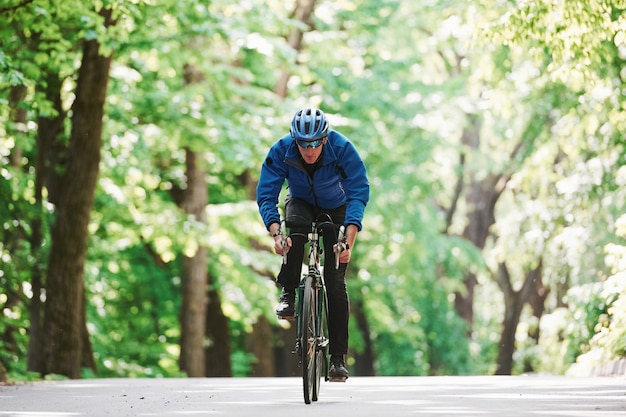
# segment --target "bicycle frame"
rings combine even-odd
[[[312,285],[314,290],[317,295],[316,299],[317,309],[316,335],[318,336],[317,345],[317,350],[324,350],[324,357],[327,357],[327,347],[329,342],[328,338],[323,336],[324,328],[324,317],[328,318],[328,304],[326,288],[324,277],[321,271],[319,254],[320,250],[319,241],[319,231],[316,223],[312,223],[312,231],[308,238],[311,245],[309,252],[308,276],[313,279]],[[325,380],[328,380],[328,369],[325,365]]]
[[[298,288],[301,301],[302,299],[307,277],[312,278],[312,286],[317,296],[316,299],[317,308],[316,313],[317,320],[315,332],[319,336],[323,323],[323,317],[321,313],[327,316],[327,296],[325,283],[320,264],[320,256],[319,231],[317,227],[317,222],[312,222],[311,231],[308,235],[308,240],[310,244],[309,252],[308,269],[307,273],[303,275]],[[303,307],[300,301],[299,310]],[[327,338],[323,347],[328,344]],[[298,320],[299,328],[301,325],[300,320]]]
[[[328,381],[328,367],[327,360],[329,339],[325,336],[324,319],[327,315],[327,298],[324,279],[320,264],[320,234],[317,222],[312,222],[310,231],[307,236],[309,244],[309,253],[307,267],[307,272],[303,274],[298,289],[297,316],[297,331],[296,350],[298,354],[299,362],[303,369],[304,397],[307,404],[318,399],[320,378],[323,373],[324,381]],[[307,317],[310,313],[315,320],[314,329],[304,329],[308,325]],[[307,308],[314,311],[305,311],[305,296],[311,304]]]
[[[299,363],[303,368],[303,382],[305,403],[310,404],[311,401],[317,401],[321,376],[323,373],[325,382],[329,380],[328,353],[329,340],[327,336],[326,320],[328,316],[328,306],[325,282],[320,264],[320,256],[322,252],[320,245],[320,231],[326,226],[336,226],[331,222],[321,222],[315,221],[310,224],[310,231],[306,234],[309,245],[309,252],[306,273],[303,274],[298,287],[296,305],[297,337],[294,352],[298,354]],[[307,319],[314,319],[314,329],[309,328]],[[343,226],[340,227],[339,242],[343,239]],[[305,295],[310,302],[308,306],[305,302]],[[284,231],[284,222],[281,226]],[[287,244],[283,240],[283,245]]]

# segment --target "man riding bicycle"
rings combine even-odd
[[[274,249],[279,254],[283,254],[278,206],[281,189],[286,179],[289,192],[285,200],[285,215],[287,222],[293,221],[301,224],[314,221],[321,213],[331,217],[333,223],[346,226],[346,247],[339,255],[339,268],[335,270],[335,255],[333,247],[337,242],[337,236],[324,236],[325,263],[333,266],[323,269],[328,298],[329,351],[331,356],[330,377],[340,379],[349,377],[344,358],[348,351],[349,304],[345,280],[345,275],[357,234],[361,230],[364,211],[369,199],[369,184],[364,163],[353,144],[342,134],[329,128],[329,123],[323,111],[313,108],[298,110],[292,119],[290,133],[279,139],[270,149],[263,164],[257,189],[257,201],[263,222],[274,239]],[[276,313],[279,318],[290,318],[294,316],[295,293],[300,279],[307,229],[292,228],[285,250],[287,260],[276,279],[282,290]]]

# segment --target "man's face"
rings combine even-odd
[[[326,143],[327,139],[326,137],[318,140],[312,141],[306,141],[296,140],[297,146],[298,144],[298,149],[304,161],[308,164],[312,164],[316,162],[319,158],[321,154],[323,149],[323,145]]]

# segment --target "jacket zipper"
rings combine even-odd
[[[312,194],[315,202],[315,206],[318,206],[318,201],[317,196],[314,189],[314,183],[313,179],[302,165],[302,164],[289,159],[285,158],[285,163],[298,169],[304,172],[309,181],[310,189],[310,194]]]

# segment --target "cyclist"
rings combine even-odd
[[[339,255],[339,269],[335,269],[335,254],[333,249],[337,242],[337,236],[324,236],[325,263],[324,274],[328,298],[328,312],[330,367],[330,378],[344,380],[349,376],[345,362],[348,346],[349,303],[345,280],[345,275],[357,234],[361,230],[364,211],[369,199],[369,183],[364,163],[353,144],[342,134],[329,128],[329,123],[323,111],[315,108],[305,108],[296,112],[291,121],[290,133],[279,139],[269,150],[262,166],[257,191],[257,201],[263,222],[274,239],[274,250],[282,255],[280,216],[277,206],[283,184],[287,179],[288,193],[285,199],[285,216],[287,221],[312,222],[321,214],[329,215],[333,223],[346,226],[346,248]],[[287,238],[286,259],[276,280],[283,289],[275,312],[280,319],[294,317],[295,293],[299,283],[308,229],[300,229],[291,227],[292,236]]]

